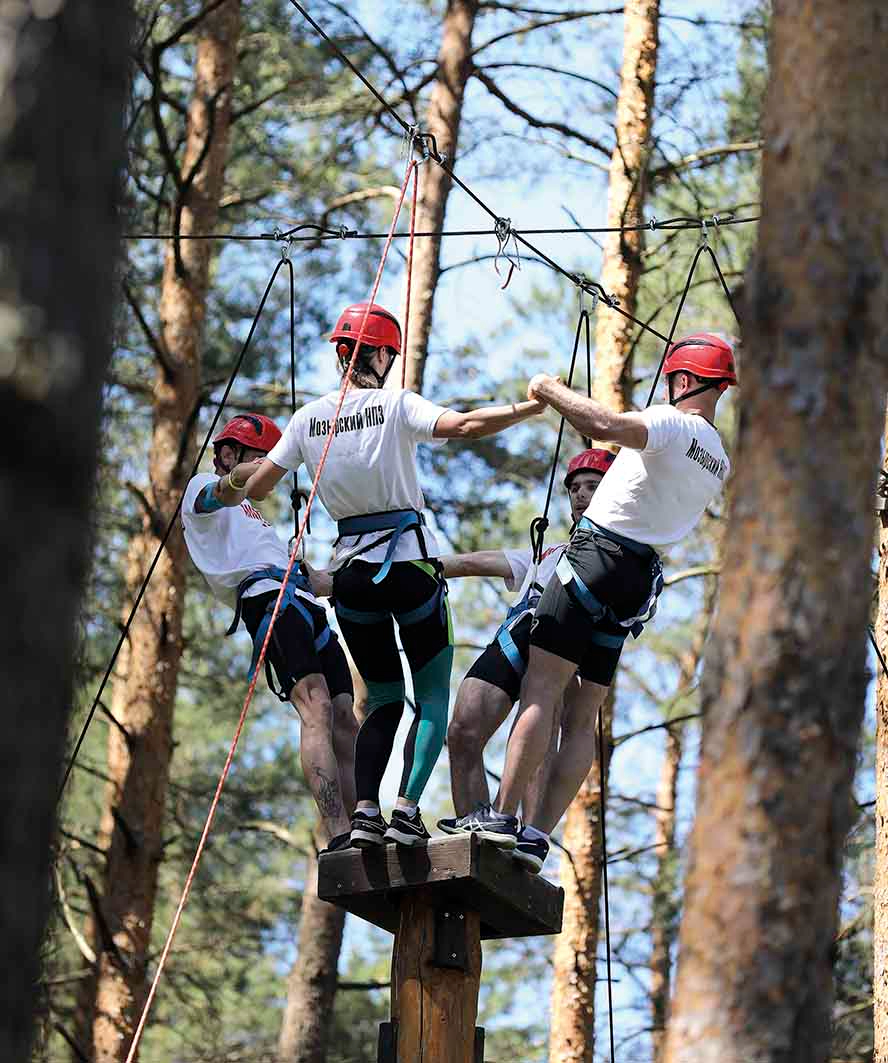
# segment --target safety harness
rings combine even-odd
[[[561,583],[572,597],[589,615],[594,623],[604,619],[628,630],[622,635],[613,635],[602,632],[594,632],[591,639],[597,643],[615,648],[620,647],[630,631],[636,639],[645,625],[656,613],[657,599],[663,588],[662,566],[658,555],[652,547],[628,538],[601,526],[584,516],[578,523],[579,528],[591,531],[596,535],[620,546],[651,563],[651,590],[645,603],[637,615],[626,619],[618,617],[612,608],[599,600],[576,573],[565,552],[556,566],[556,573]]]
[[[334,545],[334,549],[343,536],[356,536],[376,532],[385,533],[350,554],[349,559],[355,558],[387,542],[389,545],[380,571],[374,576],[372,582],[379,585],[389,573],[397,544],[404,533],[414,529],[419,544],[423,559],[428,562],[429,558],[422,530],[426,523],[423,513],[413,509],[402,509],[368,514],[344,518],[338,521],[338,537]]]
[[[295,608],[306,622],[310,631],[314,632],[314,618],[300,598],[300,593],[312,595],[308,578],[299,570],[298,566],[294,566],[290,573],[281,602],[279,616],[289,607]],[[251,573],[241,581],[237,588],[234,618],[225,635],[232,635],[237,629],[242,613],[244,595],[249,588],[263,580],[272,580],[282,584],[286,573],[284,569],[274,566],[269,566]],[[271,599],[253,639],[253,653],[248,672],[248,679],[252,681],[275,606],[275,599]],[[283,701],[289,701],[289,693],[275,688],[272,678],[272,672],[269,660],[266,655],[265,666],[269,688]],[[325,625],[324,630],[314,640],[315,651],[320,652],[328,643],[331,633],[329,626]],[[277,624],[272,631],[272,638],[277,646],[282,660],[286,658],[277,639]]]
[[[447,584],[442,575],[439,562],[434,559],[430,559],[437,572],[437,586],[430,598],[414,609],[401,612],[384,612],[365,610],[356,610],[342,605],[337,599],[334,604],[337,617],[358,624],[370,625],[383,622],[393,615],[401,628],[422,622],[437,611],[442,621],[446,623],[446,599],[448,591]],[[378,576],[372,581],[377,582]]]
[[[519,676],[523,676],[527,664],[512,636],[512,630],[527,616],[533,614],[545,588],[536,579],[538,565],[534,563],[533,577],[527,590],[520,600],[511,606],[506,615],[495,636],[495,640],[511,666]]]

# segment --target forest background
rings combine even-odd
[[[55,878],[56,906],[44,958],[42,1029],[34,1060],[117,1058],[98,1015],[112,1001],[138,1000],[170,923],[243,698],[248,640],[223,638],[228,622],[174,542],[151,581],[158,594],[177,597],[180,619],[158,636],[159,603],[146,596],[142,647],[164,646],[151,661],[126,648],[81,750],[65,796]],[[141,5],[129,123],[127,232],[165,235],[178,223],[220,233],[261,234],[309,221],[376,232],[386,229],[405,162],[401,132],[284,0],[225,3]],[[106,394],[93,575],[82,623],[80,730],[152,552],[209,424],[280,252],[277,241],[184,243],[179,263],[165,240],[127,239],[115,353]],[[292,1016],[307,1010],[299,960],[322,935],[299,924],[303,894],[311,891],[314,815],[298,766],[298,725],[285,707],[259,692],[143,1043],[142,1062],[277,1060]],[[714,607],[724,501],[667,561],[672,583],[642,643],[627,646],[615,691],[608,819],[613,997],[618,1060],[656,1059],[682,901],[683,846],[694,814],[694,781],[700,724],[696,685],[708,617]],[[588,11],[560,1],[541,6],[472,3],[472,66],[461,101],[456,173],[518,228],[604,226],[624,48],[623,8]],[[659,7],[654,101],[641,217],[702,219],[729,284],[738,284],[755,239],[755,225],[714,226],[712,217],[757,215],[760,108],[766,76],[767,6],[675,2]],[[567,370],[579,306],[576,288],[525,253],[508,286],[493,234],[445,239],[419,387],[431,399],[455,407],[520,397],[533,372]],[[551,418],[483,443],[450,446],[421,455],[427,502],[437,527],[455,551],[526,544],[530,519],[541,511],[558,426]],[[414,2],[341,5],[324,0],[310,9],[405,116],[423,126],[449,5]],[[873,718],[869,709],[856,787],[859,814],[849,838],[837,950],[834,1059],[872,1059]],[[562,1058],[558,959],[548,939],[487,947],[481,1001],[490,1060],[535,1062]],[[296,402],[305,402],[337,382],[326,333],[342,304],[366,297],[382,241],[329,241],[293,246],[297,315]],[[386,1015],[389,937],[349,918],[338,957],[338,980],[316,1010],[325,1028],[305,1035],[290,1057],[342,1063],[375,1058],[376,1024]],[[283,274],[271,292],[223,415],[254,408],[283,420],[290,414],[288,292]],[[651,231],[640,249],[636,316],[668,332],[701,232]],[[502,586],[476,581],[451,586],[458,641],[455,683],[491,636],[510,601]],[[597,930],[598,893],[586,897],[593,996],[577,1002],[592,1058],[608,1058],[604,943]],[[214,24],[216,40],[235,40],[223,89],[209,94],[207,150],[189,158],[187,114],[204,77],[200,50]],[[737,338],[735,316],[704,259],[681,315],[679,332],[709,329]],[[635,333],[620,383],[629,405],[644,405],[663,346],[654,336]],[[569,271],[601,277],[602,237],[578,234],[531,238]],[[137,777],[160,846],[147,845],[119,800],[139,729],[152,753]],[[146,947],[131,962],[117,950],[100,913],[127,905],[142,913]],[[446,198],[446,228],[491,229],[490,220],[456,187]],[[402,241],[388,267],[378,301],[401,308],[405,269]],[[445,754],[426,800],[427,821],[450,808]],[[307,553],[316,564],[328,557],[332,526],[315,510]],[[267,510],[286,536],[293,520],[283,491]],[[550,542],[565,533],[566,507],[556,486]],[[593,792],[582,845],[594,852],[597,839]],[[719,423],[729,443],[737,428],[733,397]],[[546,873],[567,880],[578,863],[553,860]],[[176,304],[171,278],[184,269],[192,282]],[[568,430],[558,472],[583,442]],[[487,761],[494,774],[501,764],[501,740]],[[144,673],[163,678],[135,696]],[[322,963],[339,953],[335,931]],[[129,865],[126,875],[108,871],[115,859]]]

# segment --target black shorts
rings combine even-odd
[[[533,618],[529,612],[510,629],[510,635],[523,660],[524,667],[518,672],[503,651],[497,638],[491,642],[480,655],[466,674],[466,678],[474,678],[488,683],[502,690],[513,703],[518,700],[522,680],[526,670],[529,653],[531,623]]]
[[[551,578],[537,607],[530,635],[531,644],[577,664],[581,678],[608,687],[614,676],[628,629],[606,618],[595,621],[587,610],[562,583],[556,571]],[[574,533],[565,555],[579,578],[599,601],[608,606],[618,618],[632,618],[643,608],[651,593],[654,563],[658,560],[654,551],[642,556],[593,530],[578,528]]]
[[[353,685],[347,661],[336,634],[332,630],[326,644],[319,652],[315,647],[315,641],[328,627],[326,611],[320,606],[300,597],[300,603],[308,612],[313,620],[311,628],[297,608],[291,606],[284,609],[276,618],[266,656],[273,668],[282,691],[288,696],[297,682],[309,674],[322,674],[326,680],[331,699],[343,693],[353,696]],[[271,591],[242,599],[242,619],[253,638],[268,608],[277,598],[278,591]]]

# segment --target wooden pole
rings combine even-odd
[[[475,1035],[482,959],[479,914],[453,904],[437,902],[432,891],[421,889],[407,895],[401,905],[400,926],[392,961],[392,1021],[397,1024],[397,1063],[475,1063]]]

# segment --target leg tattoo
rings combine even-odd
[[[334,820],[341,814],[342,808],[338,783],[336,779],[328,777],[321,768],[315,767],[315,773],[319,780],[316,792],[316,801],[319,809],[323,816]]]

